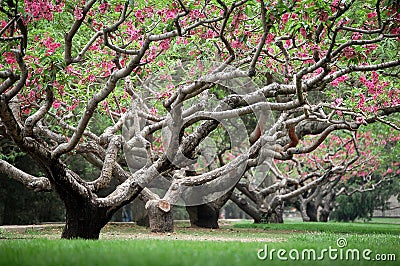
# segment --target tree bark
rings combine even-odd
[[[224,195],[220,197],[212,202],[196,206],[187,206],[186,209],[189,215],[191,226],[194,227],[210,228],[215,229],[219,228],[218,222],[220,210],[226,203],[230,198],[234,191],[234,187]]]
[[[323,209],[322,209],[320,213],[319,220],[321,222],[327,222],[328,220],[328,216],[329,218],[330,211]]]
[[[149,223],[151,232],[173,232],[174,228],[173,220],[173,216],[171,210],[170,205],[167,201],[163,200],[149,200],[146,204],[146,208],[148,212],[149,218]]]
[[[65,204],[66,208],[66,224],[62,233],[62,238],[69,239],[79,238],[88,239],[98,239],[101,229],[106,225],[110,218],[105,209],[97,208],[88,204],[75,200],[71,200],[71,201]]]
[[[234,193],[233,192],[230,199],[243,211],[254,219],[254,223],[261,223],[261,212],[256,208],[249,204],[246,199],[240,197]]]
[[[308,221],[311,222],[317,222],[318,220],[317,212],[317,208],[318,207],[314,206],[313,202],[309,202],[306,206],[306,212],[309,219]],[[304,222],[304,217],[303,220]]]
[[[204,204],[195,206],[187,206],[186,209],[189,215],[191,226],[194,227],[211,228],[215,229],[219,228],[218,222],[219,214],[219,208],[213,203],[206,203],[208,204]]]

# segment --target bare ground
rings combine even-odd
[[[163,240],[206,241],[224,241],[247,242],[279,242],[283,241],[282,234],[287,232],[277,232],[273,234],[260,229],[248,229],[234,228],[229,224],[222,224],[220,229],[191,228],[186,223],[176,224],[175,228],[175,232],[169,233],[151,233],[148,228],[136,225],[133,223],[111,223],[104,227],[100,235],[100,239],[105,240],[133,240],[138,239]],[[63,224],[46,224],[43,225],[9,226],[0,226],[0,239],[32,239],[36,238],[59,239],[63,228]]]

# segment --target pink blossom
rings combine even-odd
[[[117,4],[115,7],[115,11],[117,12],[121,12],[122,11],[124,6],[121,4]]]
[[[377,72],[376,71],[372,71],[372,82],[377,83],[379,79],[379,76]]]
[[[336,98],[335,101],[335,106],[340,106],[342,104],[343,100],[343,98]]]
[[[367,14],[367,18],[370,19],[377,16],[377,14],[375,11]]]
[[[33,90],[32,89],[29,93],[29,97],[32,101],[33,100],[36,98],[36,92]]]
[[[205,16],[204,14],[199,11],[200,10],[194,9],[196,10],[191,10],[190,13],[190,17],[193,19],[204,18]]]
[[[171,19],[175,17],[176,13],[174,10],[168,10],[166,13],[166,17],[167,19]]]
[[[61,47],[61,43],[53,42],[55,40],[51,37],[48,37],[43,43],[46,48],[49,48],[45,51],[50,55],[54,53],[57,48]]]
[[[53,12],[61,12],[62,10],[60,7],[54,6],[50,0],[25,0],[24,3],[24,8],[26,13],[30,15],[27,22],[31,20],[39,20],[44,18],[45,19],[50,21],[53,20]]]
[[[82,9],[78,7],[76,7],[74,11],[74,16],[76,20],[81,20],[83,17]]]
[[[307,33],[305,29],[306,28],[301,27],[299,30],[301,35],[305,38],[307,37]]]
[[[365,96],[362,94],[360,94],[359,97],[360,97],[358,105],[358,108],[363,109],[365,104],[366,100]]]
[[[56,109],[58,109],[61,105],[61,103],[57,101],[54,101],[53,103],[53,107]]]
[[[272,43],[270,42],[274,41],[275,37],[275,35],[270,33],[267,35],[266,42],[267,44]]]
[[[90,82],[94,82],[96,78],[94,75],[90,75],[89,74],[88,79]]]
[[[329,14],[325,11],[321,11],[323,12],[320,12],[319,16],[318,16],[321,21],[323,21],[323,22],[328,20],[329,16]]]
[[[129,35],[130,35],[130,39],[133,40],[138,40],[140,36],[140,30],[137,29],[127,28],[127,30],[126,30]]]
[[[359,124],[364,124],[365,122],[365,120],[363,116],[357,116],[356,119],[356,123]]]
[[[348,79],[348,76],[346,75],[342,75],[344,76],[341,76],[332,81],[331,84],[333,86],[338,86],[339,82],[343,82]]]
[[[358,32],[354,32],[352,36],[352,40],[358,40],[362,39],[363,35],[362,33]]]
[[[109,4],[106,2],[104,2],[100,4],[99,8],[99,12],[103,14],[107,11]]]
[[[331,84],[331,85],[335,87],[338,86],[339,83],[337,79],[336,79],[332,81]]]
[[[11,64],[13,64],[17,62],[15,57],[14,53],[10,52],[4,52],[3,55],[5,58],[6,63]]]
[[[233,41],[231,45],[233,49],[234,48],[240,48],[242,46],[241,41],[240,43],[237,39]]]
[[[346,58],[350,59],[355,57],[356,54],[354,49],[351,47],[346,47],[343,51]]]
[[[162,40],[160,43],[160,46],[162,50],[168,50],[170,47],[170,40],[168,39],[164,39],[166,40]]]
[[[337,78],[339,82],[343,82],[347,80],[348,78],[348,76],[346,75],[342,75],[344,76],[341,76]]]
[[[290,16],[290,14],[288,13],[286,13],[282,15],[282,23],[285,24],[287,23]]]
[[[156,115],[157,113],[157,109],[153,107],[150,109],[150,113],[153,115]]]
[[[136,20],[140,22],[144,22],[144,16],[142,10],[138,9],[140,10],[137,10],[135,14]]]

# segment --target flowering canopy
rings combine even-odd
[[[245,151],[247,171],[263,162],[262,147],[268,142],[268,155],[279,161],[296,161],[299,155],[312,153],[328,139],[332,145],[348,146],[350,142],[339,142],[332,133],[338,131],[356,132],[362,125],[379,122],[399,130],[398,113],[400,109],[399,64],[400,13],[398,4],[393,1],[372,0],[356,1],[263,1],[182,0],[174,1],[103,1],[24,0],[26,1],[0,1],[0,55],[0,134],[28,153],[44,168],[45,177],[34,177],[25,173],[20,180],[30,187],[39,190],[56,189],[65,202],[71,199],[64,195],[64,190],[100,208],[108,208],[107,215],[136,196],[143,189],[136,180],[152,179],[154,169],[177,184],[200,185],[216,178],[229,167],[233,167],[237,156],[228,145],[220,149],[209,171],[195,171],[196,178],[181,175],[180,167],[172,163],[166,156],[160,132],[176,106],[182,106],[182,116],[192,117],[181,128],[177,137],[178,149],[187,157],[194,159],[203,140],[210,136],[218,143],[226,142],[224,136],[222,127],[214,118],[222,109],[217,106],[205,116],[203,110],[185,106],[189,101],[207,102],[214,96],[231,109],[221,113],[224,119],[239,115],[245,122],[248,132],[260,133],[256,139],[249,136],[251,146]],[[147,125],[134,134],[141,141],[149,158],[141,172],[128,173],[118,155],[122,144],[121,130],[127,117],[132,115]],[[170,83],[156,90],[140,85],[154,73],[166,73],[159,78],[171,81],[175,78],[172,66],[186,61],[197,62],[208,60],[223,62],[206,81],[186,80],[185,86]],[[342,176],[361,154],[349,146],[345,154],[325,157],[330,166],[321,166],[315,158],[315,167],[306,168],[314,173],[306,181],[293,181],[296,190],[284,195],[296,196],[334,175]],[[81,154],[86,160],[102,169],[100,177],[94,181],[85,181],[63,164],[62,159],[67,154]],[[251,79],[260,87],[249,94],[239,96],[223,86],[218,86],[218,81],[245,77]],[[121,185],[107,197],[98,197],[97,191],[109,185],[112,177],[119,178]],[[275,123],[254,115],[260,106],[268,106]],[[14,177],[19,170],[1,158],[0,170]],[[290,171],[282,175],[272,163],[273,174],[279,179],[291,178]],[[170,190],[164,200],[173,203],[174,195]],[[203,70],[204,65],[198,64],[194,70]],[[399,140],[397,133],[387,138]]]

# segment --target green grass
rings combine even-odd
[[[257,224],[246,222],[242,222],[233,225],[234,228],[255,228],[262,229],[267,231],[282,230],[307,231],[325,232],[338,233],[362,233],[367,234],[372,233],[393,234],[400,235],[400,224],[378,223],[346,223],[330,222],[326,223],[314,222],[310,223],[298,222],[292,222],[280,224]]]
[[[131,227],[108,226],[104,231],[104,235],[115,233],[116,239],[92,241],[86,240],[75,240],[45,239],[50,235],[60,233],[52,230],[42,231],[43,235],[37,232],[28,232],[24,235],[12,234],[7,233],[6,239],[0,240],[0,265],[157,265],[188,265],[192,266],[201,265],[211,266],[218,265],[322,265],[398,265],[400,258],[400,233],[398,224],[344,223],[297,223],[258,225],[243,222],[217,230],[204,230],[176,227],[177,234],[211,238],[216,236],[237,237],[243,238],[254,237],[270,239],[270,242],[208,241],[169,240],[141,239],[122,239],[126,235],[134,236],[138,234],[148,233],[147,229],[135,226]],[[318,257],[323,249],[338,248],[337,241],[340,237],[347,240],[347,246],[342,249],[344,253],[348,249],[358,249],[361,253],[366,249],[372,250],[370,257],[374,258],[375,254],[395,254],[397,261],[390,261],[382,262],[361,260],[357,261],[335,260],[330,260],[327,253],[324,261],[294,260],[279,261],[275,251],[273,259],[259,260],[256,253],[261,249],[267,248],[269,252],[273,249],[277,250],[284,249],[286,258],[293,248],[301,252],[305,249],[314,249]],[[34,239],[15,239],[23,236]]]

